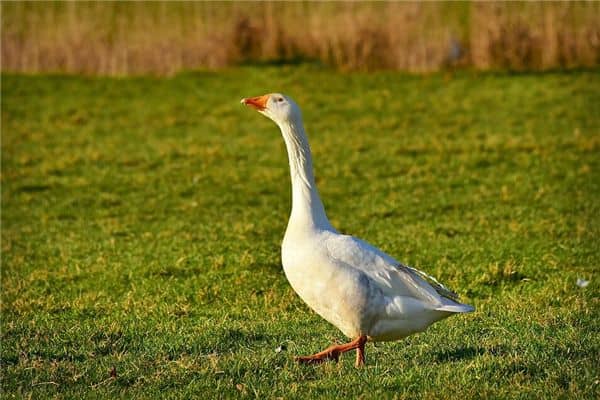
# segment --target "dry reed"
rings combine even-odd
[[[556,68],[595,67],[600,63],[600,3],[409,3],[309,3],[305,2],[287,3],[200,3],[190,2],[130,3],[107,2],[11,3],[2,2],[2,71],[37,72],[58,72],[113,75],[146,73],[168,75],[184,69],[222,67],[248,62],[315,60],[343,69],[364,70],[387,69],[423,72],[458,66],[480,69],[542,70]]]

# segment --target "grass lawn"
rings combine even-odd
[[[1,354],[3,398],[210,398],[233,397],[270,398],[530,398],[567,397],[588,399],[600,396],[600,178],[600,75],[597,71],[536,74],[445,74],[414,76],[390,73],[341,74],[311,66],[247,68],[185,74],[169,79],[3,75],[2,84],[2,293]],[[275,124],[238,103],[240,98],[280,90],[294,97],[302,108],[313,151],[318,185],[330,219],[339,230],[363,238],[401,260],[434,275],[461,294],[478,311],[445,320],[401,342],[367,345],[367,368],[354,369],[354,355],[344,356],[339,364],[296,366],[292,355],[313,353],[345,337],[304,305],[287,283],[280,264],[280,247],[290,209],[290,181],[284,145]],[[575,285],[578,277],[591,280],[585,289]]]

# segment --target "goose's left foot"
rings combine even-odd
[[[363,335],[348,343],[340,345],[333,345],[322,351],[313,355],[295,357],[295,360],[300,363],[311,364],[318,364],[330,360],[338,361],[341,354],[348,351],[356,349],[357,350],[355,367],[359,367],[365,364],[365,353],[364,348],[367,341],[367,336]]]

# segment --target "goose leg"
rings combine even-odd
[[[318,364],[330,360],[338,361],[341,354],[348,351],[356,349],[357,350],[356,367],[364,365],[365,361],[364,350],[365,344],[367,341],[367,335],[362,335],[348,343],[340,345],[333,345],[322,351],[313,355],[295,357],[295,360],[300,363],[311,364]]]
[[[365,365],[365,350],[366,336],[365,339],[362,343],[359,343],[359,345],[356,350],[356,356],[355,367],[360,367]]]

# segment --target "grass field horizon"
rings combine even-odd
[[[170,78],[141,77],[109,78],[56,75],[2,74],[2,238],[2,298],[1,357],[3,398],[299,398],[597,398],[599,394],[600,317],[598,280],[600,219],[600,115],[592,110],[600,103],[600,76],[596,70],[542,73],[436,73],[422,76],[387,72],[342,74],[313,65],[274,67],[245,67],[182,73]],[[452,317],[400,342],[367,344],[367,367],[355,370],[352,356],[345,356],[339,363],[305,367],[294,363],[293,356],[317,351],[345,337],[306,307],[287,283],[280,264],[280,246],[290,209],[290,185],[286,154],[280,133],[270,121],[239,104],[241,98],[274,91],[290,94],[302,108],[312,150],[318,186],[329,217],[337,229],[366,240],[404,262],[432,274],[476,307],[476,313]],[[591,281],[584,289],[576,284],[578,277]]]

